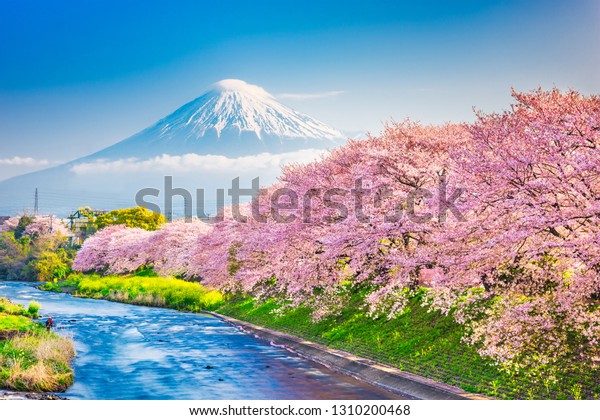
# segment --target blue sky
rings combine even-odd
[[[408,117],[431,123],[472,120],[472,106],[488,111],[502,110],[509,104],[511,85],[520,90],[544,87],[574,88],[585,93],[600,93],[600,1],[553,1],[369,1],[293,2],[271,1],[54,1],[3,0],[0,7],[0,179],[88,154],[134,134],[202,93],[206,86],[220,79],[237,78],[262,86],[286,104],[344,131],[380,130],[383,121]]]

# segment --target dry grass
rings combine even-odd
[[[132,300],[132,303],[140,305],[149,306],[162,307],[166,306],[165,299],[161,296],[154,295],[150,294],[140,294]]]
[[[10,389],[40,392],[58,392],[66,390],[73,382],[73,373],[68,364],[75,355],[75,351],[70,340],[45,331],[39,331],[10,339],[2,345],[3,354],[0,364],[2,371],[0,378],[0,385]]]
[[[43,326],[33,322],[30,318],[36,316],[39,305],[34,305],[34,310],[26,311],[21,305],[17,305],[4,298],[0,298],[0,387],[22,391],[45,392],[60,392],[65,390],[73,383],[74,377],[69,364],[75,356],[75,352],[72,342],[68,339],[45,330]]]
[[[40,361],[24,369],[21,362],[17,361],[9,372],[8,377],[5,382],[8,387],[13,389],[40,392],[61,391],[67,388],[61,385],[61,380],[49,366]]]
[[[118,291],[112,290],[111,289],[108,293],[107,298],[109,300],[119,302],[125,302],[129,301],[129,296],[128,292],[124,291],[116,290]]]
[[[11,344],[14,349],[25,351],[29,351],[33,350],[36,360],[47,362],[49,361],[61,363],[68,363],[75,355],[75,351],[71,342],[66,338],[50,333],[43,333],[39,335],[25,335],[20,337],[16,337],[11,340]]]
[[[145,292],[139,292],[133,297],[130,296],[129,292],[120,290],[110,290],[106,296],[106,299],[113,301],[126,303],[130,303],[138,305],[146,306],[159,307],[163,307],[167,306],[166,303],[165,298],[159,295],[154,294]]]

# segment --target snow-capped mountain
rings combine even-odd
[[[274,97],[259,86],[249,84],[241,80],[227,79],[213,84],[206,93],[197,99],[187,104],[165,119],[160,121],[157,125],[163,135],[169,137],[181,130],[187,129],[198,137],[203,137],[209,130],[214,130],[219,138],[224,131],[233,129],[242,132],[246,131],[253,132],[260,139],[264,136],[277,136],[284,138],[334,139],[342,137],[341,133],[310,117],[299,113],[276,101]]]
[[[235,79],[226,79],[211,85],[205,93],[143,131],[123,141],[90,156],[84,159],[135,157],[139,158],[165,154],[181,154],[188,153],[213,154],[231,157],[240,156],[262,152],[279,153],[306,148],[331,148],[345,138],[340,132],[313,118],[293,110],[279,102],[263,88]]]
[[[64,214],[84,204],[107,209],[132,205],[137,190],[148,187],[162,190],[164,177],[171,174],[177,186],[193,189],[227,188],[234,177],[240,176],[244,183],[259,175],[262,186],[275,181],[280,172],[279,167],[282,163],[311,160],[319,154],[344,142],[342,133],[311,117],[295,111],[280,103],[262,88],[240,80],[228,79],[213,84],[200,96],[149,127],[130,137],[91,155],[48,169],[19,176],[0,182],[0,214],[13,214],[32,207],[35,188],[39,188],[40,206],[44,212]]]

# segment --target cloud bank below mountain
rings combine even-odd
[[[283,165],[290,163],[306,163],[314,160],[323,154],[324,150],[314,149],[306,149],[293,152],[274,154],[268,152],[235,158],[217,155],[201,155],[193,153],[175,156],[167,154],[148,159],[141,159],[133,158],[110,160],[100,160],[76,164],[70,168],[71,172],[77,175],[113,174],[117,173],[153,173],[162,172],[166,174],[179,173],[190,173],[200,171],[218,173],[229,173],[233,171],[244,172],[262,171],[279,168]]]

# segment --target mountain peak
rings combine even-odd
[[[205,93],[157,123],[155,127],[164,139],[179,137],[183,134],[188,141],[198,140],[215,133],[217,138],[245,136],[252,132],[258,140],[263,140],[264,136],[282,139],[309,139],[330,140],[344,138],[340,132],[313,118],[293,110],[277,101],[274,97],[261,87],[236,79],[226,79],[210,85]]]
[[[151,126],[127,139],[82,159],[84,160],[153,157],[165,154],[180,155],[191,153],[216,155],[234,157],[253,155],[264,152],[277,153],[309,149],[327,149],[335,147],[345,140],[342,133],[311,117],[296,111],[279,102],[263,88],[238,79],[225,79],[208,86],[203,94],[160,120]]]
[[[245,93],[251,95],[266,97],[272,98],[272,96],[260,86],[250,84],[242,80],[236,79],[225,79],[210,85],[209,90],[220,93],[228,92],[232,92]]]

